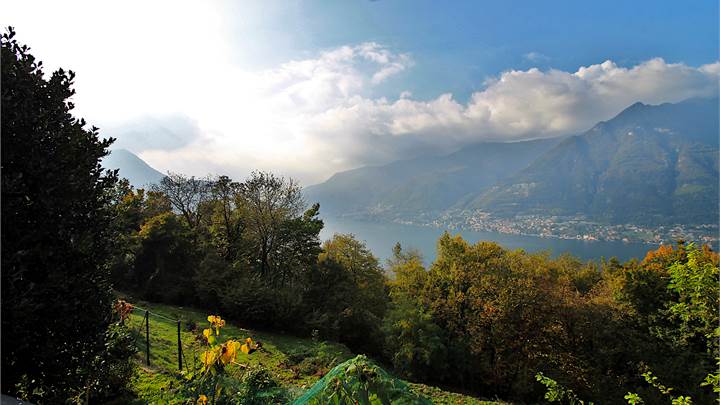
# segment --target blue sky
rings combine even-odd
[[[386,45],[401,52],[411,52],[416,59],[424,61],[394,83],[389,90],[412,87],[415,95],[429,98],[448,91],[463,99],[483,85],[484,78],[512,69],[527,69],[533,67],[573,70],[610,59],[622,66],[630,66],[655,57],[661,57],[671,62],[683,62],[695,66],[713,62],[718,59],[718,2],[710,0],[690,1],[479,1],[460,2],[417,0],[380,0],[376,1],[318,1],[272,2],[260,7],[265,16],[258,32],[264,40],[258,40],[253,51],[258,66],[267,67],[291,58],[301,58],[316,50],[333,48],[347,44],[372,41]],[[245,30],[237,26],[238,40],[243,41]],[[232,11],[240,15],[245,11],[236,6]],[[237,49],[249,49],[240,43]],[[275,44],[268,48],[265,43]]]
[[[252,169],[271,170],[298,178],[304,185],[322,181],[337,171],[431,153],[448,153],[471,143],[552,137],[582,132],[638,101],[653,104],[717,95],[720,66],[718,59],[718,1],[466,1],[207,1],[173,0],[102,2],[88,0],[24,2],[1,0],[0,24],[16,26],[18,38],[28,44],[49,70],[60,66],[76,70],[76,113],[101,128],[101,134],[118,138],[115,146],[130,149],[158,169],[195,175],[224,174],[241,179]]]

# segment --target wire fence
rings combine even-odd
[[[134,336],[135,344],[139,351],[144,352],[144,361],[147,366],[153,365],[151,358],[153,351],[153,346],[158,345],[163,350],[158,350],[165,354],[174,351],[176,355],[176,360],[177,370],[182,371],[184,366],[187,370],[187,364],[184,353],[183,347],[182,324],[182,319],[174,319],[139,306],[132,304],[132,308],[130,314],[135,316],[128,316],[124,322]],[[155,355],[154,360],[165,366],[170,362],[168,358],[160,358]],[[163,321],[166,325],[150,322],[150,316]],[[175,326],[176,334],[172,333],[167,329],[172,329],[171,325]],[[167,348],[168,344],[175,346],[174,350]],[[156,331],[158,332],[151,330],[156,328],[160,330]],[[154,324],[152,329],[150,324]]]

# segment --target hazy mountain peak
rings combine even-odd
[[[159,182],[165,175],[152,167],[136,155],[128,150],[124,149],[113,149],[110,154],[102,160],[101,164],[107,169],[119,169],[119,176],[122,178],[127,178],[131,184],[135,187],[141,188]]]

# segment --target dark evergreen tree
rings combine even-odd
[[[98,358],[102,356],[111,319],[111,292],[105,264],[110,247],[110,212],[108,208],[117,173],[104,171],[100,163],[113,139],[100,140],[97,128],[86,129],[86,122],[71,115],[74,73],[60,69],[46,77],[39,62],[29,52],[29,47],[17,43],[14,31],[10,28],[2,37],[2,351],[2,389],[4,393],[18,394],[37,403],[60,403],[74,396],[84,396],[98,387]]]

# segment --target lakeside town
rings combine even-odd
[[[433,220],[422,224],[439,227],[448,227],[452,229],[464,229],[476,231],[487,231],[518,235],[565,239],[596,241],[612,241],[654,243],[671,243],[679,239],[706,244],[717,245],[718,241],[718,224],[703,224],[695,225],[681,224],[650,226],[644,226],[632,224],[604,224],[587,220],[581,217],[571,217],[528,215],[509,217],[497,217],[485,212],[454,211],[445,213]]]

